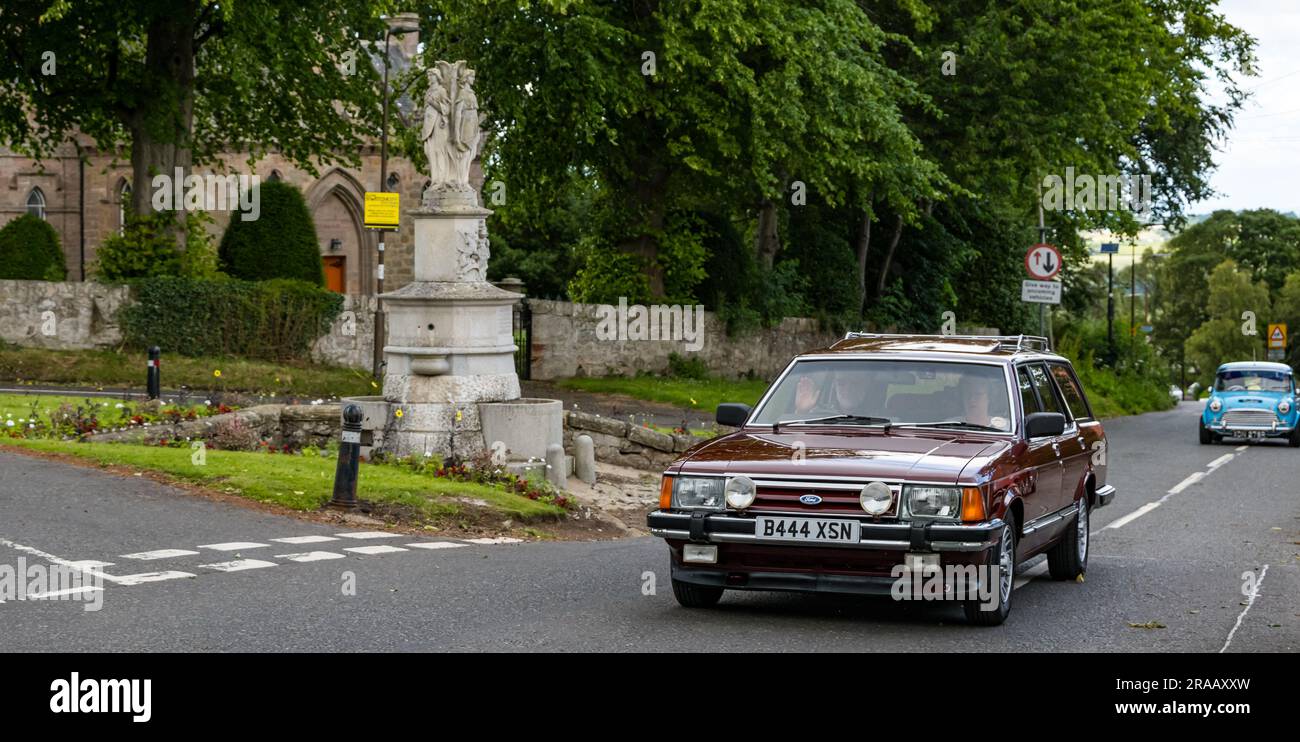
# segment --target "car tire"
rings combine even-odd
[[[1060,581],[1072,580],[1086,573],[1090,541],[1088,529],[1090,528],[1090,506],[1084,498],[1082,509],[1078,511],[1076,521],[1053,547],[1047,552],[1049,572],[1052,579]]]
[[[716,605],[721,598],[724,591],[723,588],[695,585],[672,578],[672,589],[677,602],[684,608],[710,608]]]
[[[999,540],[996,563],[999,567],[999,583],[996,595],[997,601],[996,607],[985,611],[983,601],[977,599],[964,601],[963,607],[968,624],[983,626],[994,626],[1002,624],[1009,614],[1014,584],[1016,563],[1017,527],[1014,515],[1008,514]]]
[[[1298,425],[1290,434],[1287,440],[1290,447],[1300,447],[1300,425]]]
[[[1213,444],[1215,440],[1213,433],[1205,427],[1204,422],[1202,421],[1198,423],[1199,431],[1199,440],[1201,444]]]

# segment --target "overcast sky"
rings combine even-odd
[[[1219,195],[1189,207],[1189,213],[1204,213],[1223,208],[1235,210],[1267,207],[1300,214],[1300,65],[1300,3],[1295,0],[1223,0],[1220,7],[1229,22],[1243,29],[1256,39],[1259,75],[1245,84],[1253,89],[1252,98],[1238,115],[1235,126],[1215,158],[1217,169],[1211,176],[1210,185]]]

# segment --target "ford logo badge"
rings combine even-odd
[[[807,494],[800,496],[799,500],[802,504],[809,505],[816,505],[821,503],[823,499],[819,496],[814,494]]]

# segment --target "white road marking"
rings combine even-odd
[[[1106,525],[1102,530],[1113,529],[1119,528],[1133,521],[1160,506],[1160,501],[1145,504],[1136,510]]]
[[[276,558],[285,559],[296,562],[310,562],[346,558],[346,555],[333,552],[316,551],[301,553],[275,555]]]
[[[418,543],[410,543],[405,545],[414,548],[434,550],[435,549],[445,549],[463,547],[468,545],[466,544],[451,542],[422,542]]]
[[[401,534],[375,531],[367,531],[365,532],[360,532],[338,533],[337,535],[344,538],[361,539],[388,538],[396,538]]]
[[[303,536],[279,538],[270,540],[276,542],[290,544],[296,544],[319,543],[337,540],[338,537],[315,535]]]
[[[206,549],[210,549],[220,551],[236,551],[256,548],[260,548],[269,546],[268,544],[253,542],[229,542],[223,543],[201,545],[197,548]]]
[[[79,566],[82,562],[64,559],[38,549],[13,542],[6,539],[0,538],[0,545],[6,546],[25,553],[40,557],[54,564],[65,566],[82,571],[90,571],[83,567]]]
[[[178,571],[163,571],[120,576],[103,575],[104,579],[122,585],[134,585],[175,579],[196,577],[196,574]]]
[[[224,572],[232,572],[279,566],[275,563],[266,561],[251,559],[241,559],[227,562],[200,565],[201,567]]]
[[[1240,446],[1235,449],[1237,452],[1241,452],[1246,450],[1250,447],[1246,445],[1241,445],[1243,446]]]
[[[1180,493],[1188,487],[1204,478],[1205,473],[1197,471],[1190,475],[1183,480],[1168,491],[1166,497],[1162,501],[1168,497],[1170,495],[1174,495]]]
[[[1239,615],[1235,624],[1219,653],[1224,653],[1228,649],[1235,634],[1249,610],[1253,605],[1255,599],[1261,590],[1269,565],[1265,564],[1262,569],[1258,579],[1254,584],[1254,588],[1247,599],[1247,605]]]
[[[503,537],[497,538],[485,538],[465,539],[470,543],[485,545],[522,543],[522,539]]]
[[[25,597],[30,600],[37,599],[57,598],[61,596],[79,594],[98,591],[102,591],[104,588],[92,586],[85,586],[81,587],[71,588],[49,592],[29,594]]]
[[[1021,587],[1034,579],[1047,573],[1048,569],[1048,564],[1044,561],[1026,570],[1021,575],[1017,576],[1013,585],[1013,589],[1017,589]]]
[[[1216,459],[1208,464],[1208,468],[1211,470],[1215,469],[1229,462],[1235,457],[1236,453],[1228,453]]]
[[[81,560],[70,562],[69,565],[77,569],[88,569],[101,568],[109,566],[113,566],[114,563],[95,560]]]
[[[353,547],[343,549],[345,551],[367,555],[400,552],[407,551],[407,549],[392,546],[382,545],[377,545],[373,546]]]
[[[122,558],[136,559],[141,560],[153,560],[200,554],[199,552],[190,550],[178,549],[163,549],[161,550],[149,551],[131,554],[121,555]]]

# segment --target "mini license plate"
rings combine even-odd
[[[760,516],[756,518],[755,534],[758,538],[805,542],[856,543],[859,539],[859,523],[851,520]]]

